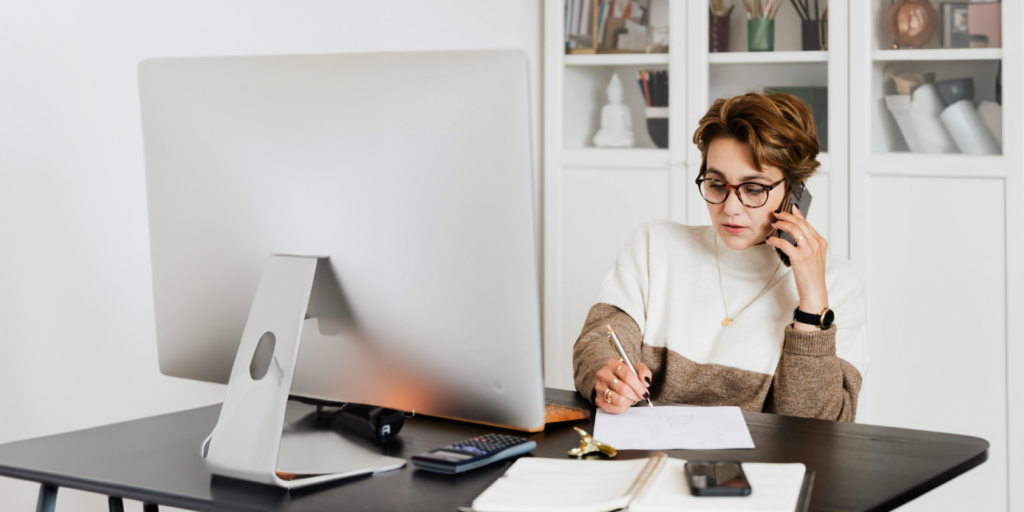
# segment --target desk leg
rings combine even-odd
[[[124,508],[123,501],[120,497],[109,496],[108,499],[109,508],[109,512],[124,512]]]
[[[159,509],[157,504],[149,503],[145,503],[143,506],[143,512],[158,512]]]
[[[46,484],[41,484],[37,504],[36,512],[54,512],[56,502],[58,487]]]

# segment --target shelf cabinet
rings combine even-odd
[[[894,49],[885,24],[889,0],[871,0],[850,3],[850,210],[851,260],[863,271],[867,293],[871,370],[865,380],[858,419],[876,424],[979,436],[991,444],[986,464],[900,508],[910,511],[1008,510],[1011,501],[1022,499],[1010,478],[1023,459],[1013,457],[1008,446],[1011,429],[1021,430],[1020,385],[1014,383],[1013,367],[1024,370],[1019,357],[1015,363],[1011,347],[1020,344],[1024,326],[1013,311],[1019,311],[1024,243],[1021,209],[1021,41],[1018,28],[1022,3],[1002,1],[1003,48],[939,48],[937,35],[921,49]],[[994,155],[912,153],[885,102],[885,96],[897,93],[885,70],[893,65],[906,72],[934,73],[936,80],[972,77],[977,100],[996,101],[996,75],[1002,73],[1002,153]]]

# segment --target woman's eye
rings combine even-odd
[[[723,183],[713,181],[709,181],[711,182],[708,182],[709,186],[712,190],[723,190],[726,188]]]
[[[752,185],[748,184],[743,186],[743,191],[746,193],[754,196],[759,195],[765,192],[765,187],[758,185]]]

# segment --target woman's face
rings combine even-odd
[[[767,192],[767,202],[759,208],[749,207],[740,202],[735,189],[728,189],[728,195],[724,203],[716,204],[706,203],[715,229],[718,235],[729,248],[736,250],[742,250],[763,242],[772,232],[771,222],[775,221],[774,213],[783,203],[785,192],[784,182]],[[760,172],[754,166],[749,146],[733,139],[719,137],[712,141],[707,154],[707,169],[705,179],[736,186],[745,183],[751,183],[763,186],[769,186],[783,179],[784,175],[776,166],[765,166]],[[709,182],[705,182],[706,187],[715,186]],[[758,188],[751,186],[748,190]]]

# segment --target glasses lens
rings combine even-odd
[[[740,201],[745,205],[751,207],[761,207],[767,202],[768,192],[764,186],[751,183],[740,185],[739,190]]]
[[[707,179],[701,183],[701,191],[702,195],[708,202],[715,203],[720,203],[725,200],[728,192],[728,189],[723,182],[713,179]]]

